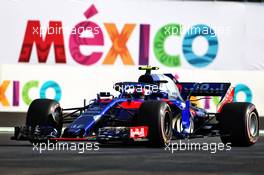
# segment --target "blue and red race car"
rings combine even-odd
[[[92,100],[88,104],[78,108],[63,109],[57,101],[49,99],[37,99],[32,102],[27,112],[26,125],[22,127],[15,127],[14,140],[28,140],[32,142],[44,142],[50,139],[54,141],[79,139],[86,140],[92,139],[102,143],[120,142],[124,143],[128,143],[140,141],[146,143],[146,145],[156,147],[161,147],[169,143],[174,139],[186,139],[208,136],[220,136],[223,143],[229,143],[233,146],[248,146],[253,145],[257,141],[259,133],[259,117],[256,109],[253,104],[245,102],[233,102],[234,90],[229,83],[208,83],[186,82],[178,82],[172,74],[151,74],[151,70],[157,70],[157,67],[145,66],[147,67],[139,67],[139,70],[145,70],[145,74],[141,75],[137,82],[119,82],[114,85],[114,89],[120,94],[116,97],[107,92],[101,92],[97,94],[97,98]],[[193,96],[198,97],[194,100],[201,100],[206,97],[211,96],[220,96],[221,99],[218,105],[218,110],[214,113],[207,112],[206,109],[197,107],[191,99]]]

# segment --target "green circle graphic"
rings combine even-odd
[[[169,36],[180,36],[182,27],[180,24],[167,24],[159,29],[159,30],[156,34],[154,40],[154,53],[159,62],[169,67],[176,67],[180,66],[180,55],[170,55],[166,53],[164,46],[164,44],[166,40]]]

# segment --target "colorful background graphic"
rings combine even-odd
[[[264,85],[263,79],[264,73],[264,57],[263,53],[264,25],[249,18],[253,16],[261,18],[263,7],[252,4],[228,3],[220,2],[216,3],[178,2],[165,1],[155,2],[142,1],[142,5],[132,1],[124,2],[120,0],[113,0],[110,7],[106,0],[84,1],[77,2],[58,0],[49,5],[44,1],[37,2],[32,0],[15,3],[5,0],[0,8],[2,24],[0,35],[1,40],[0,45],[1,50],[0,55],[0,111],[26,111],[29,103],[36,98],[52,98],[61,102],[62,106],[69,107],[83,105],[83,99],[91,99],[96,97],[96,93],[103,91],[109,91],[116,93],[112,88],[115,81],[136,81],[141,72],[136,69],[141,65],[151,65],[160,67],[159,73],[170,73],[177,74],[179,81],[218,82],[231,82],[235,88],[235,101],[251,101],[257,105],[260,115],[264,115],[264,96],[262,92]],[[215,98],[199,102],[201,106],[214,110],[219,99]],[[28,9],[33,6],[37,8]],[[227,18],[220,14],[225,14]]]

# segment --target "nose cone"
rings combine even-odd
[[[83,133],[84,130],[80,128],[66,128],[63,133],[63,137],[65,137],[69,138],[70,136],[70,138],[83,137],[84,131]]]

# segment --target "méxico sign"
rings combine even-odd
[[[169,67],[179,67],[181,64],[181,59],[186,59],[191,66],[198,67],[205,67],[211,63],[216,58],[218,50],[218,40],[215,31],[209,26],[205,24],[197,24],[189,28],[186,33],[182,33],[184,30],[183,25],[176,23],[167,24],[162,26],[156,33],[153,43],[150,43],[151,24],[133,24],[135,23],[124,24],[123,28],[119,32],[116,24],[109,22],[103,24],[108,34],[103,33],[101,28],[97,23],[90,21],[90,18],[98,12],[95,6],[91,5],[84,13],[86,20],[75,25],[70,32],[68,48],[70,52],[72,59],[76,62],[82,65],[89,66],[95,64],[101,59],[104,59],[102,64],[107,65],[114,64],[119,55],[124,65],[149,65],[149,48],[152,47],[155,54],[155,58],[162,64]],[[37,58],[40,63],[46,63],[52,45],[54,46],[55,58],[55,62],[66,64],[67,60],[65,52],[65,44],[63,32],[63,26],[62,21],[50,21],[46,30],[42,28],[39,20],[28,20],[23,42],[18,62],[29,62],[31,57],[32,48],[35,44],[37,52]],[[182,44],[182,51],[185,57],[181,58],[180,54],[171,55],[167,53],[164,46],[166,39],[171,36],[183,37]],[[107,52],[106,56],[103,58],[103,52],[94,51],[90,54],[86,55],[81,52],[81,46],[104,46],[106,42],[104,42],[106,35],[111,39],[112,45]],[[138,43],[139,51],[138,55],[134,54],[132,55],[126,43],[127,43],[135,27],[139,27],[139,36]],[[193,41],[198,37],[202,37],[208,42],[208,50],[202,55],[197,55],[193,50]],[[135,63],[135,58],[133,56],[137,56],[137,63]]]

